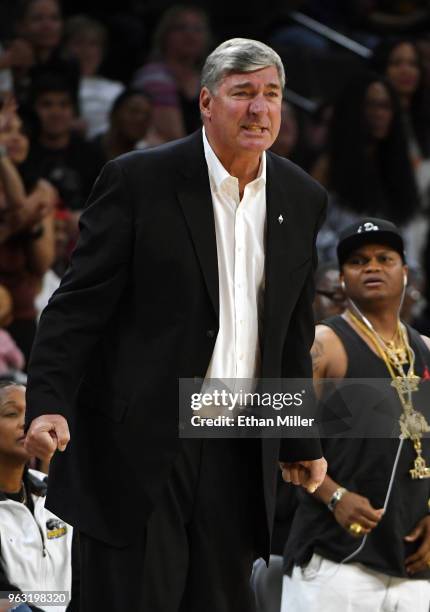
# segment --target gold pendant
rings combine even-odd
[[[424,459],[422,456],[422,447],[421,442],[419,438],[414,438],[414,446],[417,456],[414,462],[414,467],[409,470],[412,479],[421,479],[430,478],[430,467],[427,467]]]
[[[402,366],[408,363],[408,358],[406,350],[404,346],[395,347],[394,343],[389,342],[391,343],[387,343],[386,348],[387,354],[390,361],[393,365],[397,365]]]
[[[392,380],[391,385],[396,389],[399,394],[405,395],[417,391],[421,377],[414,375],[402,376],[397,376]]]

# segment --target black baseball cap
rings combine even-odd
[[[395,224],[385,219],[373,218],[368,217],[355,222],[347,227],[341,232],[337,248],[338,261],[340,267],[342,266],[350,254],[362,245],[371,243],[387,245],[400,254],[404,263],[405,261],[404,242],[399,230]]]

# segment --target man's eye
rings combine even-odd
[[[268,92],[267,96],[270,97],[274,98],[278,98],[279,96],[278,92],[272,91],[273,92]]]

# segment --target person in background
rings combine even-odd
[[[330,414],[342,415],[346,403],[348,424],[357,422],[353,415],[358,413],[360,426],[341,437],[326,430],[323,446],[329,466],[323,485],[313,494],[303,495],[297,490],[300,501],[285,549],[286,575],[284,581],[282,612],[295,612],[352,610],[371,612],[376,610],[428,612],[430,597],[430,517],[428,504],[430,490],[430,440],[421,436],[411,437],[417,429],[407,425],[407,433],[399,425],[399,417],[407,412],[391,382],[394,377],[405,379],[406,375],[425,379],[430,377],[430,338],[421,336],[417,331],[401,322],[400,310],[408,279],[403,240],[397,227],[384,219],[362,218],[342,231],[337,251],[341,278],[348,301],[346,312],[321,321],[317,328],[312,352],[315,389],[321,401],[319,424],[323,428],[331,425]],[[354,392],[332,393],[333,380],[350,380]],[[388,391],[378,386],[364,384],[365,379],[387,379]],[[420,392],[412,399],[414,410],[421,410]],[[378,414],[392,415],[392,419],[378,420]],[[399,448],[400,431],[404,436]]]
[[[411,325],[423,335],[430,336],[430,320],[428,302],[426,278],[423,268],[409,266],[408,277],[408,283],[403,301],[401,314],[402,320]]]
[[[335,260],[323,263],[318,266],[315,277],[316,293],[313,305],[315,320],[316,324],[323,319],[342,313],[345,309],[346,305],[346,298],[339,279],[339,270],[337,262]]]
[[[281,127],[277,138],[271,148],[273,152],[281,156],[291,159],[294,157],[294,151],[299,139],[299,128],[296,114],[293,107],[284,99],[282,102],[281,117]]]
[[[5,593],[25,591],[66,591],[70,597],[72,589],[72,545],[73,529],[45,507],[47,480],[44,473],[26,468],[30,458],[24,446],[25,387],[10,381],[1,381],[0,386],[0,591],[6,600]],[[32,611],[64,612],[68,606],[45,606],[39,603],[39,606],[28,606]],[[2,607],[0,602],[0,610],[9,609]],[[73,609],[70,603],[69,610]]]
[[[0,284],[0,377],[11,375],[12,371],[23,370],[25,363],[24,356],[9,333],[3,328],[12,321],[13,304],[11,295],[7,288]]]
[[[200,73],[203,61],[207,54],[210,42],[210,34],[207,14],[201,9],[196,7],[174,6],[165,12],[154,35],[154,40],[150,61],[137,71],[132,82],[133,87],[143,89],[150,94],[154,105],[154,128],[160,142],[169,141],[193,132],[201,126],[198,98],[200,87]]]
[[[375,50],[372,60],[373,68],[388,79],[399,97],[404,125],[406,130],[410,156],[412,161],[420,193],[422,209],[429,206],[430,171],[430,90],[426,76],[422,54],[417,44],[409,39],[386,39]]]
[[[14,86],[13,71],[18,70],[27,71],[33,64],[33,54],[30,45],[21,39],[15,39],[6,47],[0,44],[0,95],[2,98],[9,94],[13,93]]]
[[[123,84],[100,75],[99,70],[102,64],[108,42],[108,36],[106,28],[99,22],[84,15],[76,15],[66,20],[64,44],[65,50],[79,61],[80,70],[79,101],[80,117],[82,118],[85,137],[90,140],[100,133],[106,132],[108,128],[109,113],[115,100],[124,88]]]
[[[365,214],[383,216],[394,221],[405,230],[419,212],[419,199],[413,171],[408,152],[406,138],[397,97],[392,87],[384,78],[372,73],[368,73],[356,78],[346,86],[336,102],[332,118],[327,150],[317,161],[311,173],[330,193],[329,209],[326,222],[318,238],[319,253],[323,261],[334,258],[339,234],[343,228]],[[412,237],[408,242],[412,259],[419,257]]]
[[[43,74],[32,84],[31,107],[36,120],[35,133],[31,141],[30,152],[22,170],[27,177],[42,177],[50,181],[58,191],[63,207],[74,212],[77,219],[83,208],[94,181],[103,165],[103,161],[98,154],[98,150],[73,131],[73,126],[76,115],[76,100],[68,80],[53,74]]]
[[[18,16],[15,29],[17,38],[12,45],[19,45],[20,56],[24,59],[13,69],[14,83],[14,91],[21,106],[27,102],[32,81],[42,73],[61,74],[63,79],[67,79],[70,86],[76,94],[79,80],[79,68],[76,60],[66,56],[62,47],[63,21],[60,2],[56,0],[19,0]]]
[[[141,90],[133,89],[127,89],[120,94],[114,102],[110,112],[109,125],[107,132],[96,137],[92,143],[97,150],[100,157],[107,161],[138,148],[142,149],[152,144],[146,140],[150,132],[153,109],[150,97]]]
[[[10,291],[13,302],[13,318],[6,328],[28,359],[36,327],[35,297],[39,290],[42,277],[50,267],[54,259],[54,235],[53,210],[57,196],[55,191],[47,181],[39,180],[28,194],[18,170],[26,158],[29,147],[28,139],[22,128],[22,123],[16,112],[14,105],[6,103],[0,114],[0,210],[1,227],[0,244],[0,282]]]
[[[249,612],[253,607],[249,579],[255,557],[269,557],[276,471],[281,460],[284,478],[297,477],[302,485],[314,491],[323,478],[327,467],[316,439],[247,439],[181,440],[178,430],[178,378],[190,375],[206,378],[307,378],[311,372],[310,349],[314,333],[312,306],[316,258],[315,239],[326,209],[326,191],[291,162],[268,151],[279,131],[285,75],[280,57],[262,42],[236,38],[223,43],[205,60],[199,104],[205,128],[188,137],[163,146],[123,155],[107,163],[82,214],[79,241],[62,283],[42,314],[32,355],[27,396],[27,447],[35,456],[42,447],[53,454],[48,506],[79,529],[82,567],[81,610],[176,612]],[[112,481],[121,480],[121,495],[112,495]],[[235,290],[231,292],[234,261],[238,275]],[[154,408],[160,395],[163,409]],[[265,235],[267,198],[267,241]]]

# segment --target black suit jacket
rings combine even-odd
[[[41,414],[61,413],[68,419],[72,439],[65,453],[56,453],[51,466],[47,505],[57,514],[90,535],[118,547],[132,541],[135,527],[145,522],[166,479],[180,445],[178,438],[178,378],[204,377],[214,348],[218,327],[219,304],[217,255],[213,209],[201,131],[186,138],[148,151],[130,153],[107,164],[95,184],[80,223],[80,237],[69,269],[42,316],[30,362],[27,395],[27,422]],[[323,189],[292,163],[271,153],[267,153],[267,234],[262,359],[262,377],[311,377],[310,349],[314,335],[312,308],[316,233],[323,219],[326,199]],[[279,440],[266,440],[261,443],[264,491],[268,531],[272,524]],[[322,452],[318,440],[288,440],[282,443],[280,459],[289,460],[319,458]]]

